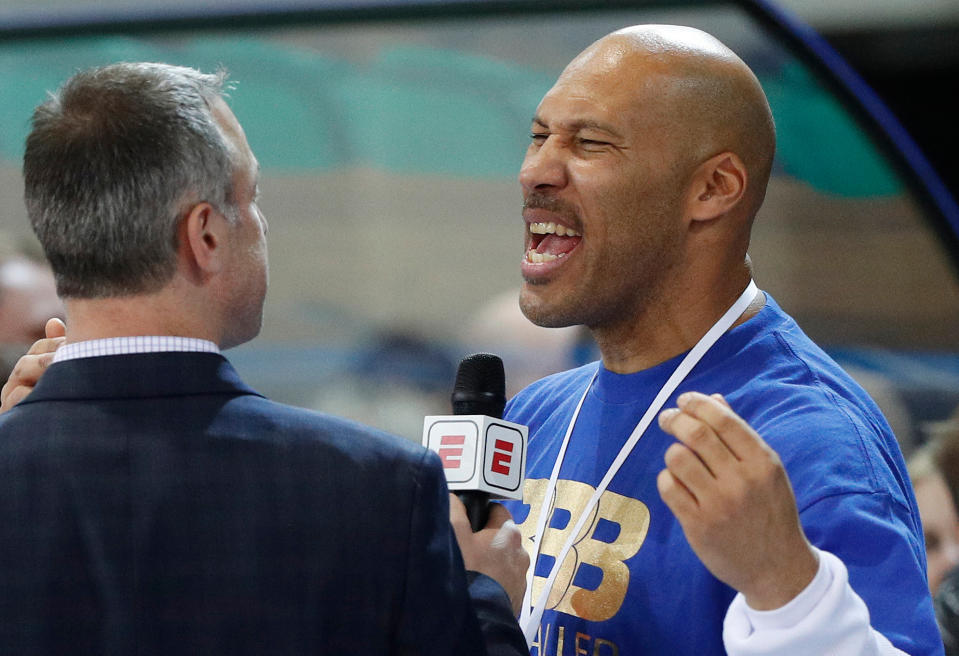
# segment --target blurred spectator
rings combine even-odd
[[[959,408],[957,408],[948,420],[932,423],[926,426],[926,431],[929,441],[938,445],[935,456],[936,463],[942,473],[956,508],[959,508]]]
[[[944,442],[935,439],[917,450],[909,460],[908,467],[918,506],[924,534],[930,592],[934,595],[945,575],[959,563],[959,515],[946,479],[959,477],[959,472],[947,472],[942,469],[939,458]]]
[[[946,656],[959,656],[959,568],[954,568],[946,576],[941,583],[934,598],[934,605],[937,619],[941,632]]]
[[[442,348],[415,334],[401,331],[388,331],[374,337],[366,348],[357,354],[350,369],[330,378],[328,383],[317,394],[312,408],[346,417],[417,442],[421,441],[424,416],[451,413],[451,399],[456,367],[450,355]]]
[[[915,420],[904,398],[894,382],[884,374],[847,364],[841,365],[854,380],[862,386],[879,407],[893,431],[904,457],[908,460],[921,443],[915,427]]]
[[[18,249],[11,247],[10,241],[0,233],[0,380],[6,380],[12,367],[34,341],[44,336],[44,325],[50,317],[63,317],[63,308],[57,295],[53,274],[41,255],[24,246]]]
[[[926,447],[932,454],[932,459],[942,478],[954,508],[959,508],[959,407],[947,421],[933,423],[928,428],[930,446]],[[942,635],[945,648],[946,656],[959,656],[959,567],[955,567],[943,577],[939,587],[934,589],[934,598],[936,615]],[[917,497],[924,527],[926,522],[921,499],[917,488]],[[927,552],[929,548],[928,528],[927,533]],[[930,583],[932,566],[930,563]]]
[[[598,359],[599,355],[591,336],[581,325],[562,328],[546,328],[535,325],[526,318],[519,309],[519,289],[515,288],[497,295],[484,304],[470,320],[462,345],[470,352],[488,352],[500,356],[505,364],[507,399],[531,383],[553,373],[565,370]]]

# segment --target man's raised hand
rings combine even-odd
[[[45,325],[46,338],[36,341],[30,348],[27,353],[19,359],[10,376],[0,391],[0,414],[8,410],[25,398],[29,394],[53,359],[54,352],[66,339],[66,327],[62,320],[53,317]]]
[[[667,449],[665,456],[666,467],[656,480],[661,497],[677,518],[693,550],[712,574],[743,594],[748,605],[757,610],[780,608],[799,594],[814,577],[818,568],[818,558],[805,536],[800,524],[794,495],[781,459],[748,424],[733,411],[721,396],[688,392],[677,399],[678,408],[664,410],[659,417],[660,427],[679,441]]]

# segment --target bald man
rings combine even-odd
[[[638,26],[620,30],[594,43],[570,63],[537,108],[521,174],[526,232],[520,307],[529,319],[542,326],[587,325],[600,349],[602,361],[537,381],[510,401],[506,418],[530,426],[530,449],[523,503],[510,507],[526,538],[533,564],[522,619],[534,656],[569,654],[817,654],[942,653],[925,579],[925,560],[916,504],[896,440],[876,405],[752,280],[747,251],[752,223],[765,195],[776,136],[770,110],[756,77],[736,55],[714,38],[695,29],[670,26]]]

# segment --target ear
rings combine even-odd
[[[203,277],[219,272],[224,266],[225,241],[227,225],[225,217],[208,202],[201,202],[191,208],[185,217],[181,220],[180,233],[180,248],[181,256],[186,258],[191,269]]]
[[[740,158],[734,153],[727,151],[714,156],[702,164],[694,174],[690,189],[688,200],[689,215],[693,220],[704,221],[717,218],[728,212],[738,204],[745,193],[748,177],[746,167]]]

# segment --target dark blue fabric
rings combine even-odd
[[[733,408],[780,454],[795,491],[801,520],[811,543],[840,557],[849,570],[852,587],[866,601],[874,627],[911,656],[942,654],[925,576],[925,555],[915,502],[896,441],[877,407],[859,386],[806,337],[771,298],[756,316],[722,336],[664,407],[672,407],[681,392],[722,393]],[[722,655],[722,621],[735,592],[714,578],[695,556],[676,520],[657,494],[656,477],[664,467],[664,453],[674,439],[661,431],[655,419],[601,499],[595,520],[578,539],[544,618],[534,656],[574,653],[580,648],[600,654]],[[583,406],[563,464],[545,546],[534,573],[545,578],[555,559],[550,556],[577,518],[568,510],[584,503],[682,356],[630,376],[616,374],[595,363],[536,382],[509,403],[505,418],[531,427],[524,503],[507,503],[525,536],[532,537],[545,486],[573,411],[594,373],[598,376]]]
[[[487,577],[475,576],[470,588],[448,520],[448,497],[439,458],[419,446],[343,420],[271,402],[244,385],[224,357],[212,354],[163,353],[80,359],[52,365],[29,398],[0,419],[0,654],[485,654],[481,628],[490,639],[490,654],[521,654],[525,647],[501,587]]]

